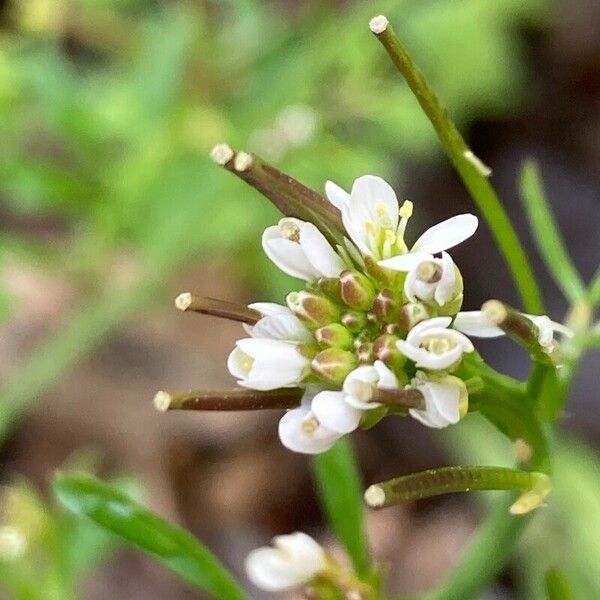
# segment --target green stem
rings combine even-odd
[[[378,17],[371,22],[371,28],[408,84],[437,133],[444,148],[462,180],[485,219],[504,257],[527,312],[538,314],[544,314],[542,299],[532,270],[524,250],[508,216],[488,178],[489,173],[473,154],[450,118],[447,111],[433,91],[423,74],[414,63],[384,17]]]

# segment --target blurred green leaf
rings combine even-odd
[[[570,585],[565,575],[561,571],[556,568],[552,568],[546,573],[545,582],[546,591],[548,600],[572,600],[573,598]]]
[[[233,577],[210,551],[189,533],[164,521],[161,517],[145,509],[131,500],[126,494],[89,476],[59,475],[54,478],[54,489],[57,499],[68,509],[79,515],[87,517],[97,524],[158,559],[161,563],[182,577],[213,596],[225,600],[246,600],[247,596]]]
[[[569,256],[545,195],[537,166],[534,162],[528,161],[523,167],[520,180],[520,191],[537,247],[552,277],[567,299],[574,303],[583,299],[586,295],[585,287]]]
[[[363,488],[351,444],[348,439],[342,438],[329,451],[315,456],[312,462],[314,475],[317,489],[325,514],[332,526],[338,538],[342,542],[351,558],[357,574],[364,577],[369,573],[370,565],[369,554],[363,518]]]

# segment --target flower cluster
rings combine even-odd
[[[279,435],[284,446],[301,453],[320,453],[331,447],[337,439],[366,423],[371,424],[391,412],[407,413],[428,427],[441,428],[458,422],[469,408],[466,382],[454,374],[464,356],[475,349],[466,335],[491,337],[504,334],[482,311],[459,312],[463,299],[463,281],[459,270],[447,251],[476,233],[478,219],[472,214],[459,214],[428,229],[410,247],[405,240],[405,231],[414,208],[410,200],[400,205],[392,187],[379,177],[368,175],[356,179],[349,194],[331,181],[326,184],[327,199],[340,211],[347,238],[335,248],[313,223],[287,216],[265,230],[261,241],[266,255],[284,272],[305,281],[305,289],[288,294],[285,305],[258,303],[249,306],[261,316],[255,324],[244,324],[248,337],[238,341],[228,360],[228,368],[240,386],[260,391],[299,386],[306,390],[300,406],[287,411],[279,423]]]

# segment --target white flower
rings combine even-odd
[[[290,410],[280,419],[278,429],[280,440],[285,447],[295,452],[306,454],[316,454],[324,452],[333,446],[342,434],[323,425],[313,411],[311,406],[314,395],[312,392],[307,392],[304,397],[300,406]]]
[[[411,302],[423,301],[428,302],[435,301],[438,305],[442,306],[455,298],[460,291],[460,282],[457,282],[457,275],[455,265],[449,254],[443,251],[440,258],[428,257],[422,260],[408,272],[404,285],[404,293]]]
[[[227,363],[230,373],[237,378],[240,386],[258,390],[267,390],[295,386],[299,384],[308,372],[310,368],[310,361],[301,354],[296,344],[273,339],[246,338],[237,341],[236,346],[229,356]]]
[[[339,255],[335,252],[321,232],[311,223],[302,221],[295,218],[287,217],[280,220],[277,226],[268,227],[264,232],[262,238],[263,249],[269,258],[283,271],[291,276],[300,278],[310,282],[323,277],[337,277],[346,267]]]
[[[451,424],[456,424],[466,412],[468,400],[465,384],[458,378],[451,376],[447,376],[438,380],[428,379],[424,372],[418,371],[410,386],[415,388],[421,392],[424,398],[425,405],[423,409],[409,409],[409,414],[426,426],[434,428],[444,428]]]
[[[373,395],[374,388],[397,388],[398,384],[395,375],[382,361],[375,361],[374,365],[370,365],[358,367],[347,376],[343,385],[343,391],[323,391],[316,394],[311,405],[311,411],[322,426],[339,434],[345,434],[353,431],[359,426],[364,410],[370,410],[380,407],[379,403],[370,401]]]
[[[441,370],[449,368],[459,361],[464,353],[472,352],[474,348],[469,339],[463,334],[448,328],[452,320],[451,317],[435,317],[421,322],[411,329],[406,339],[397,341],[397,347],[406,357],[415,362],[416,366],[433,370]]]
[[[245,564],[247,575],[254,585],[264,590],[274,592],[287,590],[308,583],[320,572],[326,569],[327,565],[326,555],[323,549],[313,538],[302,532],[279,536],[273,538],[273,547],[262,547],[254,550],[247,556]]]
[[[254,325],[242,324],[245,330],[252,338],[262,338],[292,342],[310,342],[313,338],[312,334],[296,316],[292,312],[288,307],[273,303],[255,303],[249,305],[249,307],[262,313],[263,317]]]
[[[465,311],[457,313],[453,325],[454,328],[470,336],[485,338],[502,336],[506,333],[499,327],[490,321],[483,311]],[[551,352],[554,346],[554,334],[558,333],[567,337],[572,337],[573,333],[569,328],[559,323],[552,321],[548,316],[544,315],[538,316],[521,313],[526,317],[532,321],[538,329],[538,342],[544,351]]]

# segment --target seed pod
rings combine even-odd
[[[309,328],[315,329],[337,321],[339,318],[339,309],[332,301],[325,297],[304,291],[288,293],[286,301],[291,311]]]
[[[341,273],[340,278],[342,299],[347,306],[359,310],[369,310],[371,307],[375,298],[376,292],[372,282],[363,274],[358,271],[345,270]]]
[[[330,348],[320,352],[313,360],[311,364],[313,371],[328,382],[337,385],[341,385],[347,376],[357,365],[357,360],[355,355],[351,352],[336,348]]]
[[[351,333],[344,326],[339,323],[333,323],[316,330],[314,334],[317,341],[321,344],[328,347],[347,349],[351,348],[354,339]]]

